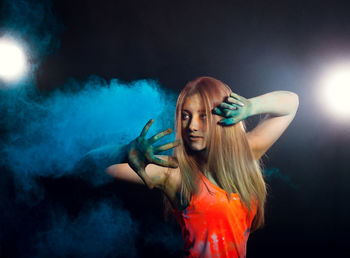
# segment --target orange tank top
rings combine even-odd
[[[231,193],[231,199],[230,201],[225,191],[211,182],[201,173],[201,177],[198,194],[192,195],[190,203],[187,208],[181,211],[172,209],[181,227],[184,240],[184,247],[187,257],[246,257],[246,246],[250,230],[251,224],[256,212],[256,206],[253,206],[250,216],[246,208],[242,205],[238,194]]]

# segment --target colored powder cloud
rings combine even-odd
[[[116,146],[127,143],[139,135],[145,123],[151,118],[156,119],[148,135],[150,137],[157,132],[172,126],[176,97],[174,93],[163,90],[155,80],[142,80],[129,83],[123,83],[117,80],[107,82],[97,77],[93,77],[85,82],[70,81],[66,86],[66,90],[58,90],[45,96],[36,91],[33,87],[22,88],[22,90],[0,91],[1,106],[0,111],[2,115],[1,126],[4,133],[0,139],[1,167],[11,173],[15,189],[15,203],[3,218],[2,224],[14,219],[19,221],[22,216],[20,206],[36,208],[44,201],[49,203],[51,197],[46,195],[47,185],[41,182],[41,178],[73,178],[76,184],[76,175],[86,171],[77,171],[73,169],[85,154],[93,149],[112,144]],[[30,244],[37,248],[35,257],[44,257],[55,252],[57,257],[76,256],[98,257],[123,256],[127,250],[131,252],[126,255],[132,257],[138,254],[133,242],[138,235],[135,222],[124,209],[109,205],[103,198],[96,201],[87,200],[83,202],[89,208],[83,208],[75,219],[67,212],[61,211],[54,202],[46,212],[52,213],[52,217],[42,216],[35,232],[29,233],[36,219],[26,219],[25,232],[16,225],[6,226],[4,234],[9,230],[23,231],[20,235],[31,237],[36,236],[35,241]],[[164,231],[146,232],[143,237],[153,241],[145,241],[145,245],[160,245],[169,253],[179,251],[181,238],[169,227]],[[98,186],[113,179],[104,180],[105,174],[92,170],[81,176],[93,186]],[[5,196],[11,196],[7,187],[1,190]],[[161,141],[164,143],[173,140],[174,134]],[[0,204],[6,208],[8,201],[2,200]],[[28,247],[24,247],[17,252],[27,252]],[[167,240],[161,236],[166,230]],[[47,222],[47,228],[42,229]]]
[[[108,83],[96,76],[83,83],[82,90],[73,92],[57,90],[48,96],[44,97],[32,89],[20,92],[16,91],[3,93],[0,110],[3,115],[2,125],[6,132],[6,136],[1,143],[2,160],[1,165],[9,168],[14,173],[18,186],[25,191],[35,190],[33,178],[41,176],[52,177],[66,176],[78,171],[72,171],[75,164],[89,151],[103,146],[112,144],[116,146],[126,144],[138,136],[146,123],[151,117],[156,120],[149,133],[150,136],[173,125],[175,102],[175,95],[161,89],[159,84],[152,80],[142,80],[131,83],[122,83],[117,80],[113,80]],[[168,136],[162,142],[173,140],[174,136]],[[72,80],[70,83],[80,84]]]
[[[115,207],[106,201],[93,204],[89,202],[89,206],[84,208],[76,218],[72,218],[62,211],[53,212],[51,221],[47,231],[38,233],[33,244],[36,250],[36,257],[46,257],[50,256],[59,257],[112,257],[135,257],[137,253],[136,251],[135,240],[138,233],[138,224],[132,221],[129,212],[119,207]]]
[[[267,168],[269,169],[264,169],[263,174],[265,175],[266,179],[270,181],[274,179],[278,179],[282,181],[288,185],[290,187],[295,190],[299,187],[294,183],[292,182],[291,178],[287,175],[283,174],[278,168]]]

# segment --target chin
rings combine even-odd
[[[204,146],[203,148],[191,148],[192,151],[198,151],[196,152],[204,151],[205,150]]]
[[[206,145],[205,141],[201,141],[193,142],[187,139],[185,139],[185,141],[186,149],[193,152],[197,152],[204,151],[206,149]]]
[[[194,144],[189,144],[188,146],[191,151],[199,152],[205,150],[206,148],[205,146],[201,146]]]

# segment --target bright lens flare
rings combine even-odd
[[[27,64],[26,57],[22,48],[18,43],[13,40],[6,38],[0,38],[0,78],[7,82],[12,82],[20,80],[26,72],[27,68]]]
[[[339,67],[329,73],[325,79],[324,84],[324,89],[323,100],[327,102],[330,109],[332,109],[335,113],[341,117],[350,117],[350,65]]]

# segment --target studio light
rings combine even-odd
[[[24,51],[20,44],[14,40],[10,38],[2,37],[4,38],[0,38],[0,79],[6,82],[15,82],[20,80],[26,74],[27,68],[27,59]]]
[[[335,116],[342,118],[350,119],[350,64],[341,64],[335,66],[325,73],[324,77],[322,80],[323,90],[321,100],[326,106],[327,109],[333,112]]]

